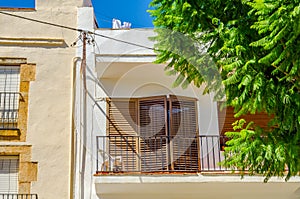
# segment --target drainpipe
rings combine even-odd
[[[86,32],[83,32],[82,34],[83,38],[82,39],[83,45],[82,56],[81,69],[81,73],[83,84],[83,112],[82,121],[83,125],[82,142],[81,166],[80,170],[81,174],[80,179],[80,199],[85,199],[85,188],[84,181],[86,168],[85,163],[86,163],[87,149],[86,150],[87,144],[87,96],[86,67],[86,43],[87,37]]]
[[[76,99],[76,88],[77,64],[80,60],[81,62],[81,57],[74,57],[73,60],[73,66],[72,73],[73,71],[72,84],[72,110],[71,115],[72,113],[71,139],[71,160],[70,179],[70,199],[75,199],[75,191],[76,181],[75,183],[76,175],[76,164],[77,158],[76,160],[77,154],[77,146],[76,127],[76,120],[75,109],[76,103],[75,105]]]

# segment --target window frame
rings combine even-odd
[[[27,128],[28,116],[29,94],[30,82],[35,80],[36,69],[36,65],[31,63],[28,63],[26,58],[6,57],[0,57],[0,66],[7,66],[12,67],[16,66],[20,67],[20,77],[19,94],[19,101],[18,118],[17,127],[14,129],[0,129],[0,140],[19,141],[25,142],[26,140]]]
[[[19,179],[19,172],[20,168],[19,163],[19,156],[0,155],[0,170],[4,171],[2,172],[0,172],[0,185],[2,185],[5,187],[0,187],[0,193],[17,194],[18,194],[19,188],[18,189]],[[9,167],[5,167],[5,166],[9,160]],[[3,184],[3,180],[8,180],[6,181]]]
[[[16,65],[12,66],[8,65],[0,65],[0,130],[18,130],[19,110],[20,104],[20,100],[22,100],[22,96],[20,92],[20,73],[21,69],[20,65]]]

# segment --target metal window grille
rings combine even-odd
[[[0,156],[0,193],[13,194],[19,193],[18,192],[18,177],[19,165],[19,161],[18,156]],[[5,198],[6,197],[0,196],[0,199],[3,198]]]
[[[17,128],[18,117],[19,103],[20,95],[19,91],[20,83],[20,67],[16,66],[0,66],[0,129],[12,129]]]
[[[38,199],[38,195],[36,194],[14,194],[0,193],[0,199]]]

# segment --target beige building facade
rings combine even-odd
[[[77,27],[77,17],[78,7],[90,6],[90,2],[82,0],[65,1],[57,0],[46,1],[42,0],[35,0],[35,7],[26,9],[18,8],[0,8],[0,102],[0,194],[0,198],[11,198],[24,197],[32,199],[45,199],[56,198],[65,199],[73,197],[72,152],[73,129],[72,124],[72,95],[73,67],[76,60],[76,49],[70,45],[78,39],[78,32],[76,31],[43,23],[44,22],[75,28]]]

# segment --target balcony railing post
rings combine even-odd
[[[200,157],[201,151],[200,140],[200,136],[197,136],[197,147],[198,155],[197,153],[198,156],[197,157],[198,171],[201,171],[201,163],[200,159],[201,155]]]
[[[174,143],[172,138],[170,137],[172,136],[167,136],[167,143],[166,145],[168,149],[167,148],[169,163],[167,164],[171,166],[170,170],[174,170],[174,161],[173,157],[174,153],[173,145]]]

